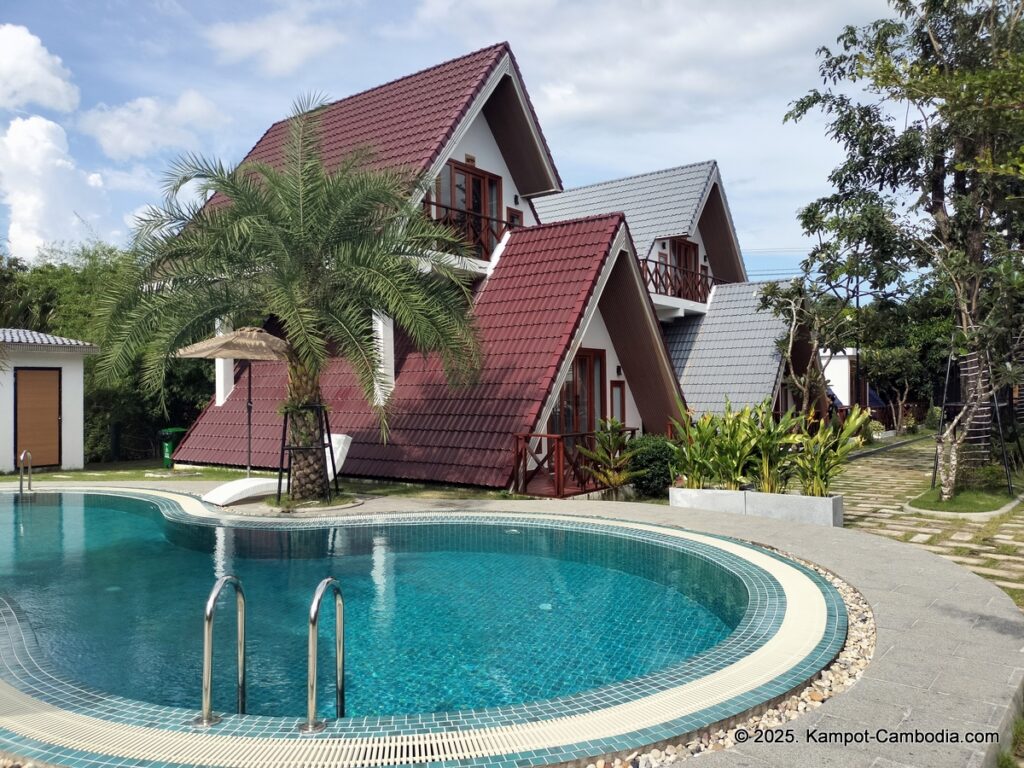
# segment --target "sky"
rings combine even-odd
[[[509,40],[566,188],[709,159],[717,159],[751,280],[793,274],[809,246],[795,218],[800,207],[828,191],[827,174],[842,158],[819,117],[783,124],[789,103],[820,84],[815,50],[833,43],[843,27],[889,15],[885,0],[518,0],[512,3],[493,0],[105,0],[3,0],[0,4],[0,249],[31,262],[48,246],[96,239],[126,245],[136,212],[160,201],[162,176],[175,158],[190,151],[236,164],[273,122],[287,115],[295,98],[313,92],[336,99],[503,40]]]

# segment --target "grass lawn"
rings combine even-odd
[[[910,502],[911,507],[923,510],[966,513],[995,511],[1013,500],[1017,495],[1010,496],[1005,487],[1000,489],[967,489],[959,492],[948,502],[939,501],[940,488],[936,487],[927,491]],[[1024,476],[1018,475],[1014,477],[1015,492],[1019,493],[1024,487]]]

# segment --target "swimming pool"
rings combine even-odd
[[[12,496],[0,496],[0,568],[6,622],[32,631],[8,652],[45,659],[45,674],[61,682],[56,691],[15,674],[14,687],[80,715],[200,737],[187,725],[199,706],[202,605],[215,578],[229,572],[243,579],[248,599],[249,717],[227,717],[207,734],[292,740],[304,710],[306,617],[313,589],[323,576],[336,576],[346,595],[347,718],[331,721],[324,738],[416,737],[481,729],[549,729],[540,744],[565,743],[557,749],[511,750],[521,758],[536,751],[545,760],[611,751],[616,745],[649,743],[721,719],[797,686],[832,659],[846,634],[841,602],[824,580],[769,553],[730,541],[663,528],[534,515],[422,514],[347,519],[344,527],[325,527],[324,521],[289,521],[287,528],[264,521],[219,521],[194,500],[167,494],[125,495],[64,493],[16,503]],[[214,709],[233,712],[233,608],[229,594],[218,612]],[[321,645],[320,715],[333,718],[333,649],[325,630]],[[494,743],[488,747],[431,747],[424,755],[467,761],[510,750]],[[626,714],[671,695],[687,706],[665,720],[665,702],[633,722]],[[793,598],[813,598],[821,616],[786,616]],[[606,738],[582,737],[602,732],[595,719],[616,708],[619,714]],[[741,691],[722,686],[723,676],[747,683]],[[118,697],[147,703],[126,711]],[[701,686],[716,693],[702,701],[695,693]],[[783,639],[804,649],[795,658]],[[595,720],[592,734],[579,718]]]
[[[513,705],[577,693],[675,665],[719,643],[736,628],[748,605],[743,582],[724,567],[691,552],[679,552],[644,541],[577,530],[530,525],[397,523],[307,531],[212,528],[167,521],[153,502],[115,496],[42,494],[17,504],[10,497],[0,507],[0,527],[15,533],[0,542],[0,574],[5,590],[29,618],[40,647],[61,676],[113,694],[168,706],[197,707],[200,693],[202,608],[216,578],[230,572],[243,582],[247,598],[249,714],[299,717],[305,713],[307,617],[314,588],[327,575],[339,579],[346,606],[346,705],[350,716],[411,714]],[[215,624],[215,708],[234,710],[234,598],[229,589],[222,594]],[[323,621],[319,676],[321,716],[333,716],[331,621]]]

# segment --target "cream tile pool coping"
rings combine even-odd
[[[573,525],[594,521],[602,527],[674,538],[720,550],[771,575],[784,594],[786,611],[774,634],[750,654],[704,677],[632,700],[566,716],[500,725],[360,738],[332,733],[308,738],[231,735],[140,726],[63,709],[29,695],[6,682],[0,682],[0,729],[30,742],[63,751],[71,765],[91,754],[150,764],[218,766],[341,765],[444,764],[539,764],[570,756],[577,758],[612,751],[627,734],[654,734],[659,725],[684,722],[688,716],[750,693],[792,673],[815,656],[815,669],[804,671],[789,687],[799,686],[832,658],[818,658],[829,621],[829,609],[821,585],[800,568],[778,557],[735,541],[691,531],[645,523],[604,519],[588,521],[574,515],[516,513],[516,520]],[[329,517],[282,521],[220,514],[191,496],[150,489],[112,489],[61,487],[62,492],[112,493],[144,496],[172,503],[198,524],[237,524],[249,527],[317,527],[353,523],[358,517]],[[458,519],[483,520],[510,516],[492,512],[459,511]],[[394,521],[405,516],[388,514],[361,519]],[[193,713],[180,710],[182,719]]]

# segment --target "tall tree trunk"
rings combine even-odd
[[[307,447],[309,449],[293,451],[291,457],[291,482],[289,493],[294,502],[326,496],[328,481],[324,460],[324,450],[318,443],[317,414],[315,410],[297,409],[290,416],[291,433],[289,438],[292,445]],[[319,376],[317,372],[298,364],[288,364],[288,398],[287,403],[290,408],[321,403]]]

